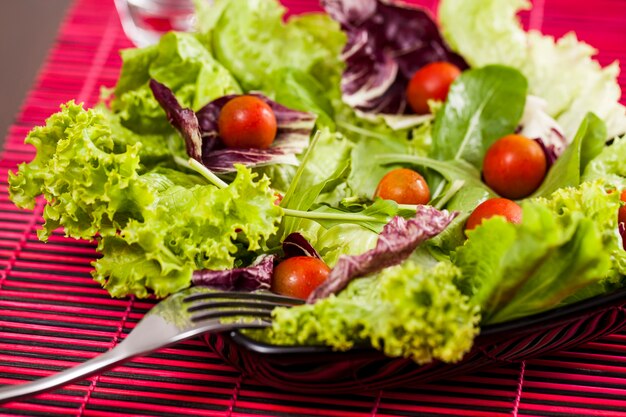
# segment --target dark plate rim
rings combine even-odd
[[[482,328],[480,333],[475,342],[475,346],[487,345],[490,340],[510,334],[514,332],[518,334],[532,332],[544,328],[555,326],[565,321],[575,320],[587,313],[618,305],[626,304],[626,288],[621,288],[611,293],[600,295],[565,306],[552,309],[548,311],[498,324],[488,325]],[[282,346],[269,344],[255,340],[236,330],[225,335],[226,339],[253,353],[273,356],[313,354],[336,355],[352,355],[360,353],[382,354],[370,346],[358,346],[346,351],[336,351],[327,346]]]

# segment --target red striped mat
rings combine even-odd
[[[190,341],[136,360],[101,375],[28,400],[6,404],[0,410],[0,416],[119,416],[329,416],[577,416],[581,415],[626,416],[626,334],[616,334],[580,348],[520,364],[515,364],[448,381],[399,390],[345,395],[310,396],[277,392],[242,376],[215,356],[199,341]],[[54,235],[46,245],[36,239],[36,230],[40,224],[41,205],[33,212],[17,210],[7,197],[6,173],[18,163],[32,159],[32,149],[22,143],[27,132],[57,110],[59,104],[71,99],[93,104],[97,101],[100,85],[111,86],[115,83],[120,64],[118,49],[131,46],[122,33],[112,1],[79,0],[67,16],[48,60],[9,133],[0,160],[0,340],[0,384],[31,380],[79,363],[111,348],[131,330],[152,303],[130,299],[113,300],[89,277],[90,263],[95,255],[92,244]],[[526,25],[557,36],[573,28],[580,37],[602,50],[599,60],[605,64],[626,55],[626,2],[622,0],[536,0],[533,12],[524,16]],[[313,9],[317,1],[284,1],[293,13]],[[432,8],[436,0],[420,2]]]

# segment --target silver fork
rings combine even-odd
[[[69,383],[115,366],[134,357],[147,354],[156,350],[208,332],[220,332],[238,329],[264,328],[271,325],[271,311],[277,306],[291,306],[302,304],[303,300],[268,293],[222,292],[200,287],[192,287],[169,297],[153,307],[122,342],[110,350],[81,364],[52,375],[31,382],[7,386],[0,388],[0,403],[43,392]],[[245,321],[235,321],[245,317]]]

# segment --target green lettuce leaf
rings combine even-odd
[[[582,181],[591,181],[600,180],[604,181],[606,185],[620,190],[626,189],[626,164],[623,162],[626,161],[626,136],[624,137],[615,139],[611,145],[604,148],[596,158],[592,159],[586,168],[582,176]]]
[[[440,360],[446,362],[458,362],[471,347],[478,330],[478,310],[469,304],[469,299],[460,293],[453,283],[460,275],[460,271],[448,262],[439,264],[431,268],[425,268],[410,260],[401,265],[386,269],[377,276],[354,281],[339,295],[320,300],[312,305],[304,305],[288,309],[280,308],[274,311],[273,326],[266,336],[271,343],[292,345],[311,344],[315,345],[326,344],[338,350],[346,350],[356,345],[367,343],[393,357],[408,357],[420,364]]]
[[[331,99],[328,95],[329,90],[314,77],[312,75],[301,70],[289,67],[280,68],[270,74],[264,81],[263,91],[272,99],[287,107],[297,110],[315,113],[318,117],[316,122],[318,126],[335,129],[334,114],[334,110]]]
[[[317,237],[316,248],[319,248],[319,252],[326,264],[332,268],[337,262],[340,255],[359,255],[375,247],[378,239],[378,234],[361,226],[353,224],[340,224],[321,231]]]
[[[141,133],[156,133],[172,131],[165,113],[154,97],[148,85],[148,81],[152,78],[165,85],[172,90],[183,107],[198,110],[212,100],[225,95],[242,93],[238,83],[222,65],[213,58],[211,54],[194,35],[188,33],[170,32],[162,37],[159,44],[140,49],[128,49],[122,51],[123,64],[120,76],[114,91],[114,97],[111,102],[111,109],[121,117],[124,126]]]
[[[38,149],[34,162],[20,165],[17,172],[8,174],[11,199],[21,207],[32,207],[36,198],[42,194],[46,201],[43,214],[45,223],[37,235],[44,241],[60,226],[68,237],[99,240],[98,250],[105,255],[95,263],[94,278],[117,297],[133,294],[143,297],[153,293],[160,297],[189,286],[192,271],[196,269],[221,269],[234,267],[236,257],[259,250],[276,230],[283,210],[274,204],[274,197],[267,178],[256,181],[250,171],[240,166],[233,182],[223,189],[208,184],[200,177],[161,167],[145,172],[140,161],[141,142],[123,147],[115,137],[116,129],[111,129],[110,116],[99,109],[85,110],[80,106],[68,102],[61,111],[48,119],[46,126],[35,128],[26,140]]]
[[[484,323],[502,322],[537,313],[553,308],[588,287],[594,287],[605,281],[615,281],[623,271],[623,255],[617,230],[617,210],[620,206],[618,194],[608,194],[601,183],[584,183],[580,187],[561,189],[549,197],[528,200],[523,203],[523,222],[519,225],[513,225],[498,217],[491,218],[469,233],[468,241],[453,253],[453,261],[462,271],[462,279],[457,282],[463,293],[470,295],[473,302],[481,308]]]
[[[535,31],[525,33],[516,15],[518,11],[530,8],[530,2],[526,0],[503,1],[499,0],[442,0],[439,7],[439,15],[444,37],[453,49],[460,54],[475,68],[491,64],[501,64],[513,67],[522,72],[528,80],[530,93],[544,98],[548,104],[548,113],[556,119],[563,128],[567,137],[572,138],[586,115],[592,111],[605,121],[607,128],[607,139],[626,132],[626,110],[619,102],[621,92],[617,79],[620,70],[617,61],[603,69],[598,62],[592,59],[596,52],[594,48],[577,40],[575,34],[570,33],[557,40],[550,36],[545,36]]]
[[[292,180],[288,189],[281,202],[281,207],[302,211],[307,211],[319,200],[321,195],[328,193],[332,193],[345,178],[349,170],[348,155],[353,145],[339,134],[331,132],[326,128],[318,131],[302,159],[301,163]],[[286,218],[281,225],[279,236],[285,237],[292,233],[297,231],[302,233],[310,240],[316,235],[318,226],[312,225],[309,220],[301,218]]]
[[[283,22],[284,9],[276,0],[258,0],[242,2],[238,0],[216,0],[212,16],[205,14],[200,23],[200,32],[205,33],[204,38],[210,39],[212,51],[216,57],[239,81],[245,90],[264,89],[265,81],[277,70],[288,67],[310,74],[327,87],[332,85],[330,79],[339,75],[343,66],[338,56],[346,40],[338,25],[327,16],[302,17]]]
[[[67,235],[76,238],[90,239],[97,235],[114,235],[132,218],[142,219],[144,207],[150,207],[155,201],[155,195],[148,185],[140,180],[140,143],[119,147],[113,137],[107,116],[97,109],[86,111],[79,105],[70,102],[62,107],[61,111],[51,116],[43,127],[37,127],[26,137],[26,143],[32,143],[38,151],[32,162],[21,164],[15,174],[9,173],[9,190],[12,200],[20,207],[32,208],[36,197],[42,194],[48,203],[44,209],[45,225],[38,232],[40,239],[45,240],[62,224]]]
[[[533,194],[533,196],[544,196],[549,195],[561,188],[568,187],[574,187],[580,184],[582,174],[591,160],[592,160],[603,150],[606,137],[606,128],[604,122],[593,113],[589,113],[583,121],[572,143],[565,150],[550,169],[541,185]]]
[[[152,210],[146,211],[143,220],[131,219],[118,235],[105,240],[100,244],[104,257],[96,262],[95,278],[114,296],[123,296],[132,289],[150,288],[159,298],[189,286],[192,271],[202,269],[224,270],[235,267],[236,256],[242,252],[260,250],[262,246],[277,230],[282,210],[272,202],[274,198],[269,188],[269,180],[265,178],[255,182],[253,173],[238,165],[237,177],[226,188],[220,189],[210,185],[194,185],[190,187],[172,185],[159,192]],[[148,294],[134,292],[142,297]]]

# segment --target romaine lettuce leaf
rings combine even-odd
[[[216,57],[235,77],[246,91],[264,89],[265,81],[277,70],[288,67],[310,74],[327,87],[331,86],[330,80],[334,73],[339,74],[342,67],[339,56],[345,40],[338,27],[329,17],[320,15],[314,18],[315,24],[302,18],[283,22],[284,9],[276,0],[255,0],[251,1],[227,0],[216,0],[213,5],[214,11],[211,17],[210,10],[204,15],[199,28],[211,42],[210,47]]]
[[[316,304],[276,309],[272,328],[265,335],[270,343],[292,345],[313,345],[326,344],[338,350],[346,350],[356,345],[369,343],[389,356],[410,358],[421,365],[436,360],[447,362],[458,362],[471,347],[478,330],[479,310],[470,304],[468,298],[460,293],[454,284],[461,272],[447,261],[429,269],[412,261],[408,261],[401,265],[386,269],[376,276],[355,281],[339,295],[320,300]]]
[[[580,184],[582,174],[585,170],[588,163],[592,160],[603,150],[606,137],[606,128],[604,122],[593,113],[589,113],[583,121],[571,145],[567,147],[563,153],[549,170],[544,180],[541,185],[533,194],[533,196],[546,196],[551,194],[561,188],[568,187],[575,187]]]
[[[572,32],[557,40],[534,31],[525,32],[516,16],[518,11],[530,8],[530,2],[526,0],[503,1],[499,0],[441,0],[439,8],[439,16],[445,38],[454,50],[461,54],[472,66],[479,67],[491,64],[502,64],[517,68],[528,78],[530,93],[544,98],[548,104],[548,113],[555,118],[564,129],[566,137],[573,137],[587,113],[592,111],[605,121],[607,128],[607,139],[626,132],[626,109],[619,102],[621,92],[617,79],[619,67],[616,62],[604,68],[592,58],[597,51],[590,46],[578,40]]]
[[[462,271],[462,279],[457,282],[463,293],[470,295],[472,302],[481,308],[484,323],[501,322],[542,312],[554,307],[588,287],[594,287],[605,281],[615,281],[623,271],[623,253],[617,232],[617,210],[620,206],[618,194],[608,194],[601,183],[585,183],[577,188],[567,188],[559,190],[548,198],[531,199],[523,203],[523,219],[521,225],[513,225],[498,217],[491,218],[469,233],[468,240],[452,254],[453,261]]]

